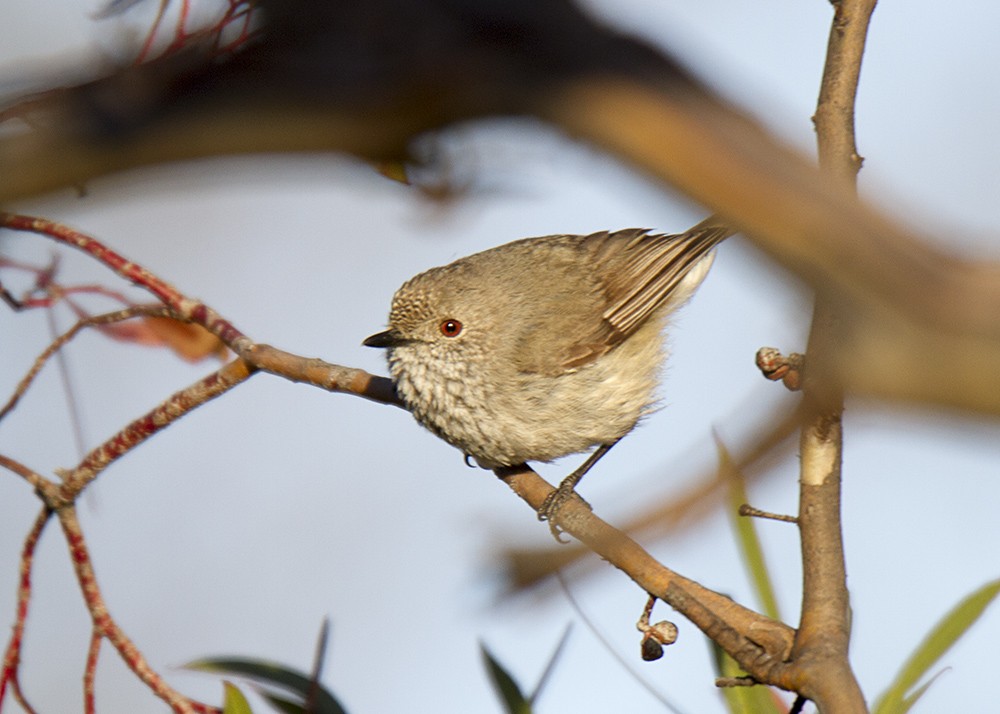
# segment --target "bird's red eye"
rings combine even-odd
[[[447,319],[442,322],[439,327],[442,334],[447,337],[457,337],[461,332],[463,327],[461,322],[453,319]]]

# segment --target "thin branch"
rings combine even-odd
[[[261,344],[249,347],[243,354],[244,358],[256,369],[279,376],[294,382],[305,383],[329,391],[353,394],[381,403],[404,407],[396,392],[392,381],[384,377],[373,375],[361,369],[346,367],[326,362],[320,359],[303,357],[266,345]]]
[[[151,668],[142,654],[110,615],[98,585],[89,553],[74,506],[70,505],[58,511],[58,518],[69,547],[74,570],[88,610],[91,616],[95,630],[114,647],[130,670],[177,714],[196,714],[207,711],[216,712],[220,710],[191,701],[168,685],[162,677]]]
[[[2,708],[7,685],[11,683],[15,697],[28,714],[34,714],[34,710],[29,704],[20,689],[19,674],[21,651],[32,591],[32,571],[35,550],[40,537],[53,512],[49,508],[43,508],[26,537],[22,549],[20,560],[20,579],[18,584],[16,618],[3,660],[3,670],[0,676],[0,708]]]
[[[798,517],[783,514],[773,513],[759,509],[748,504],[742,504],[737,511],[739,515],[745,517],[754,517],[790,523],[798,523]]]
[[[230,323],[202,302],[188,298],[171,285],[140,265],[125,258],[93,237],[62,224],[44,218],[0,212],[0,226],[15,230],[33,232],[82,251],[112,270],[121,277],[145,289],[170,308],[177,317],[203,326],[238,354],[249,345],[249,340]]]
[[[21,463],[0,453],[0,466],[24,478],[46,502],[50,508],[55,508],[60,502],[58,485]]]
[[[172,314],[168,307],[155,305],[149,306],[137,306],[97,316],[80,319],[74,326],[54,340],[36,359],[33,365],[19,383],[10,399],[0,410],[0,421],[9,414],[15,407],[46,363],[51,357],[82,330],[87,327],[105,325],[133,318],[137,316],[154,316],[165,317]]]
[[[82,490],[110,464],[161,430],[205,403],[223,394],[252,375],[255,371],[243,359],[237,358],[186,388],[177,392],[149,412],[130,423],[120,431],[88,454],[79,465],[65,476],[61,491],[62,498],[72,503]]]
[[[92,629],[83,679],[84,709],[85,714],[96,714],[95,695],[95,680],[101,644],[103,638],[102,633],[96,625]]]
[[[678,574],[658,562],[635,541],[596,516],[579,498],[571,498],[560,511],[560,525],[564,531],[580,540],[596,553],[630,577],[640,588],[664,601],[690,620],[733,657],[748,672],[762,681],[773,682],[781,677],[794,633],[790,627],[746,608],[728,598]],[[554,488],[530,468],[524,466],[496,470],[497,474],[516,494],[537,511]]]

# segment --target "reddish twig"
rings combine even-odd
[[[68,503],[73,502],[82,490],[111,463],[153,435],[194,409],[219,396],[246,379],[255,372],[243,359],[238,358],[186,388],[177,392],[146,414],[132,422],[87,455],[79,465],[65,476],[60,495]]]
[[[22,477],[28,482],[50,507],[55,503],[59,503],[59,490],[57,485],[23,464],[7,456],[0,454],[0,466]]]
[[[39,539],[52,513],[48,508],[44,508],[36,519],[23,544],[20,560],[20,577],[17,594],[16,618],[4,657],[2,674],[0,674],[0,709],[4,700],[7,686],[10,682],[15,697],[28,714],[34,714],[34,710],[27,701],[20,689],[19,672],[21,649],[32,589],[31,578],[35,550]]]
[[[96,626],[92,628],[84,675],[84,710],[85,714],[96,714],[95,697],[95,687],[94,685],[102,638],[101,632]]]
[[[246,336],[216,312],[200,301],[187,298],[174,287],[140,265],[125,258],[94,238],[64,225],[44,218],[0,212],[0,227],[31,232],[51,238],[58,242],[81,250],[108,267],[121,277],[147,290],[182,319],[189,320],[206,328],[238,354],[251,343]]]
[[[147,61],[150,57],[153,45],[160,26],[165,16],[166,10],[169,5],[170,0],[160,0],[160,4],[157,13],[135,62],[137,64]]]
[[[82,593],[96,631],[112,645],[132,672],[149,687],[154,694],[165,702],[178,714],[196,714],[200,712],[220,712],[221,710],[191,701],[169,686],[161,676],[151,668],[142,654],[111,616],[98,586],[92,563],[75,509],[71,504],[58,511],[58,518],[69,547],[73,566]]]
[[[181,0],[173,38],[159,56],[167,56],[204,39],[211,39],[212,54],[216,56],[232,52],[246,43],[252,35],[250,31],[254,7],[246,0],[228,0],[227,7],[218,20],[209,26],[201,29],[189,30],[191,6],[190,0]],[[134,62],[136,66],[154,59],[153,48],[172,0],[161,0],[155,20],[147,33],[142,46]],[[223,37],[230,26],[238,22],[243,22],[235,39],[223,43]]]
[[[41,353],[27,373],[18,384],[13,394],[8,401],[0,410],[0,421],[12,411],[30,386],[37,375],[51,357],[68,342],[74,338],[85,327],[105,325],[129,319],[138,316],[168,316],[172,313],[166,306],[137,306],[102,315],[84,318],[78,321],[74,326],[57,338]]]

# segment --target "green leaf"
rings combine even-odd
[[[904,707],[903,711],[909,711],[930,687],[946,670],[942,669],[935,673],[930,679],[915,690],[903,700]]]
[[[494,657],[482,642],[480,647],[491,681],[504,703],[508,714],[531,714],[532,710],[531,702],[522,692],[512,677]]]
[[[307,710],[304,705],[272,693],[261,691],[260,696],[266,700],[272,707],[282,714],[311,714]]]
[[[965,598],[940,620],[911,655],[887,690],[879,699],[874,710],[875,714],[904,714],[924,692],[930,683],[919,688],[911,694],[907,694],[929,670],[979,618],[1000,591],[1000,579],[987,583]]]
[[[726,476],[729,486],[729,511],[742,555],[742,559],[750,577],[764,614],[776,620],[781,620],[773,586],[757,531],[754,518],[737,515],[739,507],[748,502],[744,477],[733,461],[728,451],[718,435],[714,435],[718,453],[720,471]]]
[[[261,685],[267,685],[281,688],[298,696],[303,707],[309,702],[308,714],[346,714],[346,711],[331,693],[307,676],[298,671],[273,662],[227,657],[202,659],[184,665],[186,668],[204,672],[240,676],[254,681]]]
[[[247,700],[237,687],[228,681],[223,681],[224,692],[223,714],[252,714],[252,711]]]

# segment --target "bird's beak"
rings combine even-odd
[[[363,342],[364,346],[379,348],[389,348],[398,346],[403,344],[407,341],[397,332],[390,329],[373,335],[367,338]]]

